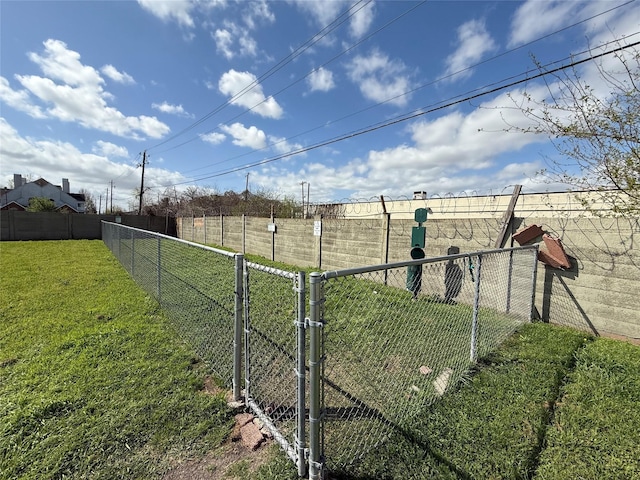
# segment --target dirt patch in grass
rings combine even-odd
[[[249,414],[237,414],[236,419],[236,424],[228,438],[223,445],[200,458],[181,461],[163,476],[163,480],[247,480],[253,477],[256,471],[263,465],[271,460],[270,446],[273,442],[266,438],[255,448],[249,448],[243,438],[242,429],[247,423],[253,423],[253,416]],[[216,384],[215,380],[210,376],[205,376],[202,390],[204,394],[217,396],[222,394],[229,403],[232,399],[232,392]],[[244,419],[247,415],[249,419]]]
[[[268,446],[271,442],[267,442],[254,452],[243,446],[241,442],[229,440],[219,448],[199,459],[187,460],[176,466],[163,476],[163,480],[218,480],[249,479],[256,470],[271,459]]]

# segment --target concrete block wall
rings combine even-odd
[[[319,251],[320,245],[318,239],[313,235],[314,221],[311,219],[275,219],[277,231],[274,237],[275,243],[275,253],[274,260],[302,267],[317,267],[319,260]]]
[[[640,338],[640,220],[596,218],[531,217],[516,218],[509,234],[532,224],[541,225],[544,230],[561,239],[567,253],[572,258],[572,268],[565,271],[538,265],[535,299],[536,310],[543,319],[555,323],[568,325],[595,333]],[[274,235],[267,231],[268,219],[225,217],[222,222],[216,217],[206,218],[207,238],[224,238],[224,246],[294,265],[329,270],[407,260],[409,256],[412,228],[417,223],[408,219],[398,219],[380,214],[377,218],[339,219],[322,219],[322,237],[314,236],[314,220],[275,219],[277,231]],[[428,219],[426,223],[426,257],[444,256],[450,246],[458,246],[461,253],[494,249],[500,226],[500,219],[491,218]],[[191,231],[192,219],[188,218],[178,223],[186,226],[181,238],[204,242],[204,225]],[[444,290],[440,281],[424,289],[436,294]],[[505,291],[504,280],[495,277],[495,291]],[[402,272],[395,272],[393,282],[402,286]],[[501,295],[495,306],[504,308]],[[216,227],[222,227],[223,232],[215,232]]]
[[[559,218],[527,218],[523,225],[537,224],[561,240],[572,264],[572,268],[567,270],[554,269],[540,265],[536,293],[538,310],[542,317],[554,323],[565,324],[593,332],[614,334],[640,339],[640,249],[638,245],[640,238],[640,220],[596,218],[563,219]]]
[[[273,257],[272,253],[273,241],[275,237],[272,233],[268,231],[267,226],[270,220],[263,218],[245,217],[245,226],[246,232],[251,232],[251,234],[245,236],[245,251],[270,259]]]
[[[383,226],[380,219],[359,221],[348,221],[335,219],[322,220],[321,253],[321,265],[317,265],[324,270],[338,270],[357,266],[372,265],[384,263],[381,250],[384,235]]]

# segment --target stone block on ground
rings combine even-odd
[[[253,451],[257,449],[265,440],[264,435],[252,421],[243,426],[240,431],[241,435],[241,440],[243,445]]]

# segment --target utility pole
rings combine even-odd
[[[113,214],[113,189],[115,186],[113,180],[111,180],[110,183],[110,191],[111,189],[110,196],[110,213]]]
[[[307,215],[309,215],[310,209],[310,182],[307,182],[307,210],[306,208]]]
[[[142,168],[141,183],[139,197],[139,204],[138,215],[141,215],[142,206],[143,202],[144,186],[144,176],[146,160],[146,149],[143,153]]]
[[[246,182],[244,194],[244,213],[247,214],[248,201],[249,185],[249,178],[250,172],[247,172],[246,177]]]
[[[306,218],[305,211],[305,204],[304,185],[308,182],[303,181],[301,183],[300,181],[301,187],[301,195],[302,213],[302,217],[305,218]]]
[[[102,196],[100,193],[99,198],[99,202],[98,215],[102,214],[101,213]]]

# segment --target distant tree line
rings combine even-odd
[[[162,195],[157,196],[156,202],[145,205],[142,211],[144,215],[167,216],[215,216],[219,215],[236,216],[244,214],[255,217],[270,217],[272,213],[277,218],[298,218],[302,216],[302,207],[292,198],[286,196],[282,197],[272,192],[264,190],[237,192],[231,190],[221,193],[206,187],[188,187],[184,192],[180,193],[175,190],[165,190]]]

